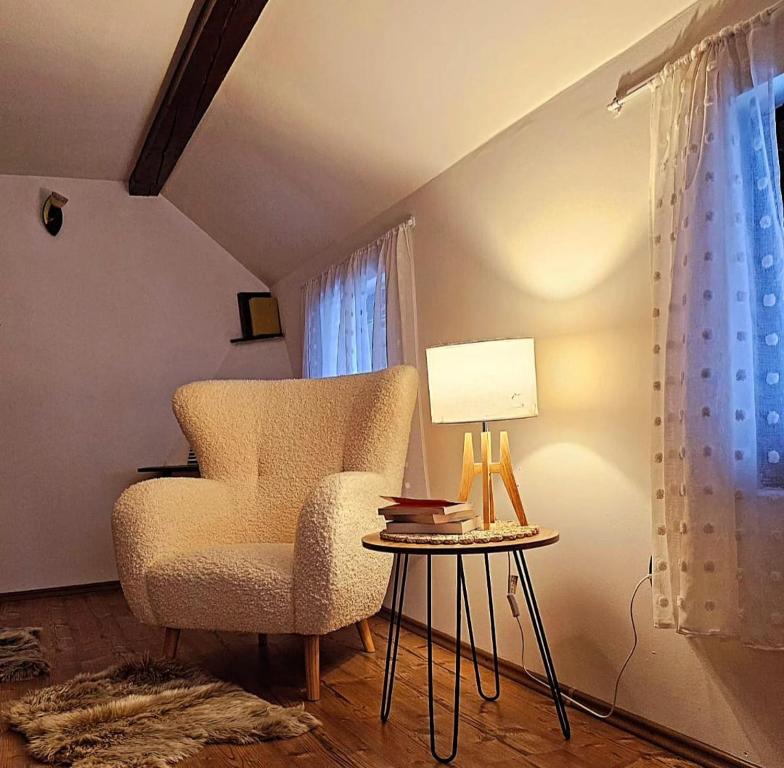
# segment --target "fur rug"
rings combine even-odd
[[[0,629],[0,683],[4,682],[24,680],[49,673],[49,666],[42,654],[39,639],[41,628]]]
[[[27,737],[29,754],[44,762],[81,768],[166,768],[195,753],[208,743],[248,744],[265,740],[297,736],[319,725],[318,721],[301,706],[287,708],[271,704],[232,684],[219,681],[200,671],[174,662],[145,659],[127,662],[98,673],[78,675],[67,683],[33,691],[6,706],[3,712],[10,726]]]

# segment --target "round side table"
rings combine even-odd
[[[391,709],[402,612],[405,595],[409,556],[418,555],[427,557],[427,610],[428,700],[431,754],[441,763],[451,762],[457,756],[459,720],[462,610],[464,605],[477,689],[480,696],[489,702],[498,699],[500,692],[500,682],[489,555],[493,553],[512,553],[520,580],[562,732],[565,739],[570,739],[570,728],[568,719],[524,554],[525,550],[546,546],[558,542],[559,534],[555,530],[541,529],[537,535],[517,540],[476,544],[426,544],[404,543],[385,540],[377,532],[364,536],[361,542],[366,549],[394,554],[394,568],[391,610],[380,714],[382,722],[387,722]],[[432,559],[436,556],[454,556],[456,560],[456,575],[455,674],[452,737],[451,750],[448,755],[439,754],[436,743],[433,689],[432,633]],[[484,561],[493,654],[494,690],[492,694],[485,693],[481,682],[462,556],[483,555]]]

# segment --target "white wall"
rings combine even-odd
[[[717,12],[704,2],[697,17],[683,16],[524,118],[404,200],[273,287],[281,301],[294,371],[300,370],[301,340],[299,293],[301,282],[411,213],[417,218],[414,242],[421,347],[449,342],[519,335],[536,337],[541,417],[508,424],[517,476],[530,519],[561,530],[561,542],[530,554],[529,561],[561,681],[608,700],[613,681],[631,643],[627,603],[636,581],[646,573],[650,551],[649,450],[651,346],[648,233],[648,98],[638,95],[615,120],[604,109],[622,75],[672,55],[669,46],[686,46],[691,38],[753,13],[756,5],[747,1]],[[689,639],[667,630],[653,630],[648,587],[644,586],[635,612],[641,628],[640,647],[622,685],[619,706],[743,758],[771,767],[784,764],[784,706],[779,692],[784,684],[784,654],[753,651],[720,641]],[[433,494],[453,494],[458,485],[463,426],[428,426],[425,433]],[[501,654],[519,663],[519,636],[502,599],[507,561],[499,556],[494,563]],[[452,634],[454,574],[445,561],[437,566],[435,621],[439,628]],[[479,608],[486,603],[480,560],[467,566],[480,643],[487,650],[490,641]],[[424,617],[424,563],[415,564],[405,611],[421,621]],[[533,636],[528,632],[526,662],[540,670]],[[421,396],[426,397],[427,377],[421,370]],[[510,505],[503,503],[500,513],[511,518]]]
[[[113,502],[126,485],[139,479],[135,467],[163,462],[181,440],[169,405],[175,387],[191,380],[221,376],[276,378],[291,375],[283,341],[231,346],[228,339],[239,334],[236,292],[243,290],[266,290],[262,283],[163,198],[130,198],[122,183],[0,175],[0,592],[102,581],[116,578],[109,519]],[[62,231],[55,239],[46,233],[40,221],[41,203],[52,188],[68,196]]]

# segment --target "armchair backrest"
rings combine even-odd
[[[418,380],[416,370],[409,366],[398,366],[375,373],[331,378],[270,381],[202,381],[179,387],[173,398],[173,410],[184,433],[197,455],[202,476],[227,484],[239,515],[238,526],[249,542],[293,542],[298,515],[310,492],[323,477],[340,471],[371,471],[386,477],[390,494],[400,492]]]

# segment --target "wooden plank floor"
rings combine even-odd
[[[357,633],[352,627],[332,634],[322,642],[322,700],[306,707],[323,722],[323,727],[300,738],[242,747],[215,744],[181,764],[185,768],[221,768],[338,766],[344,768],[403,766],[410,768],[435,765],[428,748],[425,640],[403,629],[392,716],[385,726],[378,719],[386,640],[386,622],[378,617],[371,621],[377,648],[376,655],[363,654]],[[694,765],[571,708],[572,741],[563,742],[551,702],[543,696],[504,678],[499,702],[484,702],[476,695],[471,665],[464,660],[459,754],[453,766],[493,766],[507,768],[690,768]],[[131,615],[119,590],[8,601],[0,606],[0,626],[43,626],[43,649],[52,666],[51,682],[61,682],[81,671],[97,671],[120,660],[161,648],[162,631],[140,625]],[[294,637],[271,637],[266,652],[258,649],[255,636],[188,631],[182,633],[178,658],[200,666],[271,701],[286,704],[302,701],[304,682],[302,641]],[[445,730],[451,727],[450,705],[452,692],[451,653],[437,648],[435,678],[439,722]],[[20,736],[4,730],[0,735],[0,767],[24,768],[41,765],[27,757]],[[38,681],[0,685],[0,702],[15,698],[28,689],[50,683],[47,678]]]

